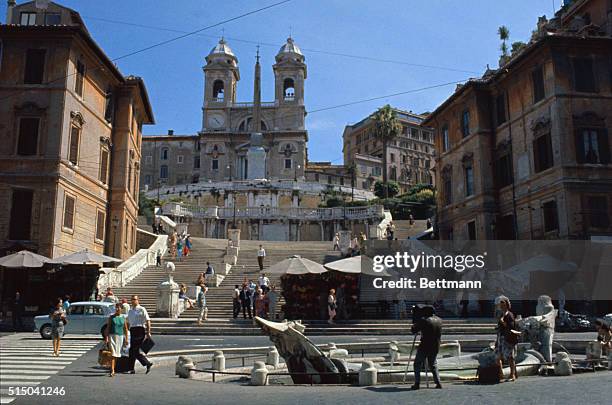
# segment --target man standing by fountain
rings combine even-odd
[[[414,362],[415,384],[410,388],[417,391],[420,387],[420,374],[427,360],[427,366],[432,370],[433,379],[437,389],[442,388],[437,367],[437,355],[439,351],[441,338],[442,320],[435,315],[433,306],[419,304],[413,308],[413,324],[411,330],[412,334],[421,333],[421,337],[420,342]]]

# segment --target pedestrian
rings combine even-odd
[[[421,333],[421,338],[414,361],[414,367],[415,381],[411,389],[417,391],[420,387],[420,374],[426,362],[432,372],[433,379],[437,389],[442,389],[437,366],[437,355],[439,351],[442,328],[442,320],[435,315],[434,307],[430,305],[423,305],[419,304],[413,308],[413,325],[410,331],[414,334]]]
[[[190,238],[190,234],[189,236],[188,234],[185,240],[185,246],[186,252],[185,256],[188,256],[190,253],[192,249],[192,243]]]
[[[66,294],[63,301],[63,308],[66,313],[68,313],[68,309],[69,309],[71,305],[70,300],[70,295]]]
[[[122,357],[122,349],[127,346],[128,342],[127,340],[128,328],[126,320],[122,313],[123,306],[120,302],[115,305],[115,312],[109,318],[107,322],[107,329],[108,333],[105,338],[106,345],[109,345],[111,353],[111,369],[109,377],[114,377],[115,371],[116,359]]]
[[[238,315],[240,312],[241,305],[240,296],[240,290],[238,285],[235,285],[235,287],[232,293],[233,314],[233,319],[236,319]]]
[[[251,292],[248,286],[244,285],[240,293],[239,297],[241,304],[242,307],[243,319],[247,319],[246,318],[247,311],[250,319],[252,319],[251,304]]]
[[[199,311],[199,315],[197,325],[203,325],[203,320],[207,320],[208,308],[207,310],[206,295],[208,289],[206,285],[202,285],[197,297],[197,304]]]
[[[206,262],[207,267],[206,269],[205,276],[206,282],[210,282],[215,273],[215,271],[213,267],[210,263],[211,262]]]
[[[414,218],[412,213],[410,213],[409,216],[409,225],[412,227],[414,224]]]
[[[176,247],[177,253],[177,257],[178,261],[180,261],[182,260],[183,252],[183,242],[181,238],[179,237],[177,241]]]
[[[55,302],[54,310],[50,313],[51,325],[52,329],[51,334],[53,342],[53,355],[59,357],[60,353],[61,339],[64,334],[64,326],[67,322],[63,308],[63,304],[62,299],[58,298]]]
[[[497,333],[497,337],[495,345],[495,352],[497,355],[497,361],[499,365],[500,380],[503,380],[503,361],[507,361],[510,367],[510,375],[509,380],[514,382],[517,378],[517,374],[515,360],[517,352],[518,335],[515,331],[515,319],[514,314],[510,311],[511,305],[507,297],[503,296],[498,299],[501,316],[498,320]]]
[[[253,280],[249,280],[248,287],[251,295],[250,296],[250,306],[253,314],[255,314],[255,309],[254,307],[256,295],[257,286],[255,282]]]
[[[266,252],[262,245],[259,245],[259,249],[257,255],[258,262],[260,270],[261,271],[263,271],[264,265],[264,259],[266,255]]]
[[[430,218],[428,218],[426,222],[426,228],[427,230],[431,228],[432,226],[432,222]]]
[[[353,238],[351,243],[352,251],[352,256],[357,256],[359,253],[360,247],[358,239],[356,235],[353,235]]]
[[[270,286],[270,290],[267,294],[268,301],[269,315],[269,319],[274,320],[272,321],[276,320],[276,307],[278,300],[279,296],[275,285]]]
[[[122,314],[127,316],[128,313],[130,309],[130,306],[127,299],[125,298],[124,297],[121,301],[122,309]],[[127,337],[126,338],[127,340]]]
[[[22,317],[24,305],[22,299],[20,292],[16,290],[14,299],[12,303],[12,321],[13,327],[15,331],[19,331],[23,329],[23,324]]]
[[[158,230],[157,225],[155,222],[155,220],[152,225],[152,230],[154,234],[158,234]]]
[[[267,277],[265,273],[261,273],[261,274],[258,279],[260,288],[265,292],[266,292],[269,290],[269,286],[268,288],[270,281],[268,277]]]
[[[334,251],[338,250],[339,252],[340,248],[340,244],[339,246],[340,240],[340,238],[339,233],[336,233],[333,239],[333,249]]]
[[[195,284],[196,286],[200,286],[204,285],[206,280],[205,273],[201,273],[198,277],[198,278]]]
[[[136,294],[131,297],[131,308],[128,313],[128,326],[130,334],[129,365],[129,373],[135,374],[135,361],[138,360],[142,365],[146,367],[146,374],[148,374],[153,364],[141,350],[142,343],[146,339],[150,339],[152,331],[151,325],[151,321],[146,308],[140,306],[139,298]]]
[[[179,286],[179,299],[183,299],[186,309],[192,309],[194,306],[192,301],[187,295],[187,289],[185,285],[186,284],[181,283]]]
[[[328,313],[329,317],[328,321],[329,325],[334,323],[334,319],[336,315],[336,308],[337,308],[335,291],[334,289],[330,289],[328,299]]]
[[[114,294],[111,287],[108,287],[106,291],[105,297],[103,301],[105,302],[109,302],[114,304],[118,302],[118,300],[116,296]]]
[[[337,290],[336,294],[337,318],[340,319],[346,320],[348,317],[346,309],[346,285],[343,281]]]
[[[604,357],[608,356],[611,351],[612,347],[612,333],[609,326],[605,322],[603,319],[597,319],[595,322],[595,326],[597,333],[597,341],[601,343],[602,349],[602,356]]]
[[[263,290],[261,288],[257,290],[257,295],[255,303],[256,311],[256,315],[261,318],[265,318],[266,316],[265,306],[266,306],[265,294]]]
[[[162,250],[158,249],[156,255],[156,267],[161,267],[162,265],[162,256],[161,251]]]

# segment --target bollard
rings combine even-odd
[[[597,341],[588,341],[586,349],[586,360],[593,360],[592,366],[594,367],[598,364],[602,356],[602,347],[601,342]]]
[[[262,361],[255,361],[251,374],[251,385],[258,386],[268,385],[267,379],[268,371],[264,362]]]
[[[225,359],[224,355],[222,351],[215,351],[213,355],[212,364],[212,368],[217,371],[225,371]]]
[[[400,359],[399,350],[397,345],[397,341],[392,341],[389,343],[389,347],[388,351],[390,360],[390,366],[393,367],[395,362],[398,362]]]
[[[374,365],[373,361],[363,361],[361,368],[359,371],[359,386],[372,386],[377,384],[377,370]]]
[[[554,372],[556,376],[569,376],[573,373],[571,361],[568,353],[564,352],[556,352],[556,361],[554,367]]]
[[[191,358],[184,356],[179,356],[175,366],[175,375],[177,375],[181,378],[192,378],[192,373],[191,369],[195,368],[194,362]]]
[[[275,368],[278,368],[279,362],[279,354],[276,348],[277,347],[271,346],[267,354],[265,364],[270,365]]]

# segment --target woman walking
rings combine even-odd
[[[514,382],[517,378],[517,376],[515,360],[517,352],[516,345],[517,347],[518,340],[517,336],[513,330],[515,327],[515,319],[514,314],[510,311],[511,305],[509,299],[503,296],[499,298],[499,305],[501,312],[501,316],[498,321],[498,329],[497,338],[495,346],[495,352],[497,355],[497,360],[499,365],[500,375],[500,380],[503,380],[503,361],[508,361],[510,368],[510,375],[509,380]]]
[[[111,369],[109,377],[114,377],[115,373],[116,359],[122,357],[121,352],[123,347],[127,346],[128,342],[126,338],[128,334],[128,329],[126,320],[122,313],[122,304],[118,302],[115,306],[115,313],[108,318],[107,325],[107,329],[108,333],[105,339],[106,343],[110,346],[111,356],[112,354],[111,363]]]
[[[328,299],[328,312],[329,318],[328,322],[329,324],[333,324],[334,323],[334,319],[336,315],[336,310],[337,306],[336,301],[336,294],[334,289],[330,289]]]
[[[53,342],[53,355],[59,357],[60,353],[61,339],[64,333],[64,326],[67,322],[64,309],[62,300],[58,298],[55,303],[55,308],[49,316],[51,320],[51,324],[52,328],[51,334]]]

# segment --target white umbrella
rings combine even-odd
[[[324,267],[330,270],[354,274],[362,274],[380,277],[387,277],[392,276],[384,269],[380,272],[373,271],[373,259],[367,256],[354,256],[325,264]]]
[[[41,255],[36,254],[32,252],[26,250],[22,250],[22,251],[0,258],[0,266],[11,268],[38,268],[42,267],[46,263],[51,262],[51,259]]]
[[[52,261],[54,263],[67,265],[72,264],[101,264],[111,262],[115,262],[119,263],[123,261],[122,260],[112,257],[100,254],[96,252],[85,249],[80,251],[57,258]]]
[[[298,254],[273,265],[263,273],[276,274],[302,275],[307,274],[320,274],[328,271],[320,264],[308,259],[300,257]]]

